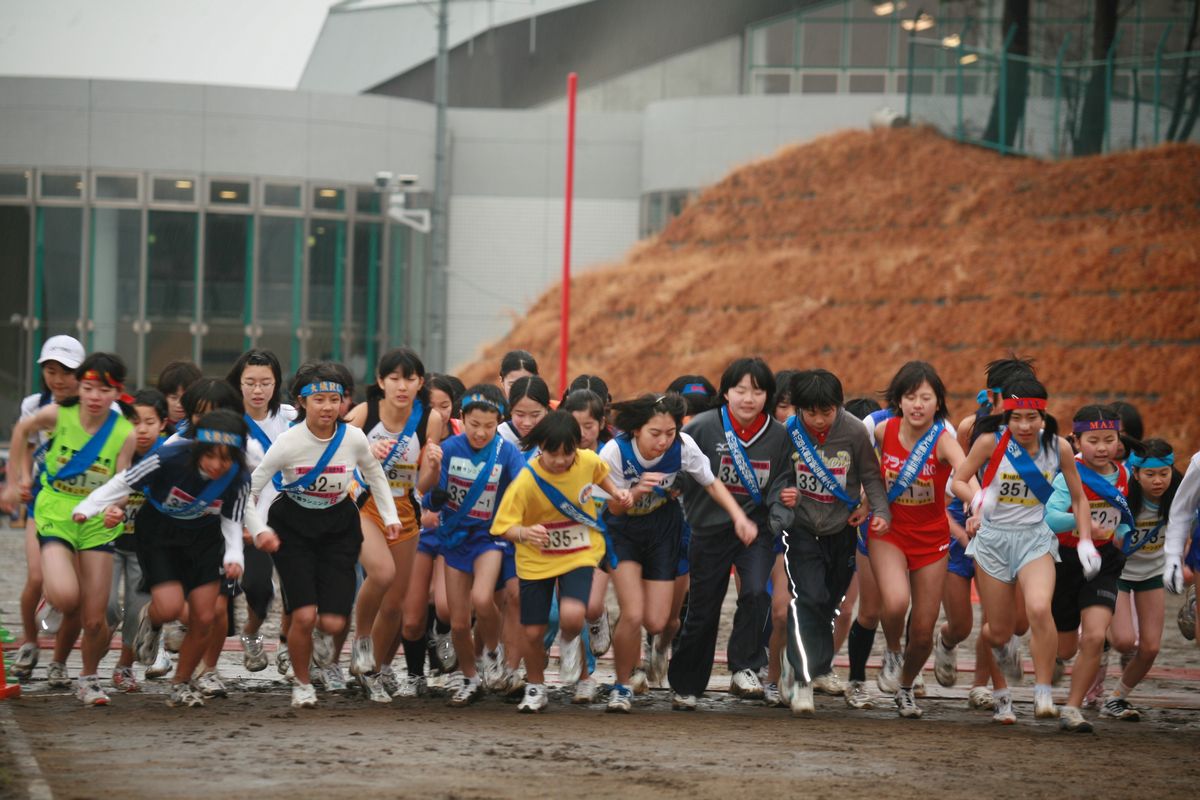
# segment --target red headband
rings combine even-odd
[[[133,401],[133,397],[125,393],[123,384],[113,379],[110,373],[106,372],[102,373],[94,369],[91,369],[84,372],[79,380],[88,380],[102,383],[117,390],[119,394],[119,400],[128,405],[132,405]]]
[[[1005,411],[1022,410],[1030,410],[1045,411],[1047,407],[1047,400],[1043,398],[1032,398],[1011,397],[1003,399],[1003,408]]]

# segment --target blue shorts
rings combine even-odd
[[[975,577],[976,566],[973,558],[967,555],[965,549],[955,537],[951,536],[949,544],[949,558],[947,567],[948,572],[969,580]]]
[[[442,554],[442,546],[437,534],[436,529],[422,529],[419,535],[417,552],[428,556],[432,559],[435,559]]]
[[[673,581],[677,575],[678,564],[680,560],[679,549],[682,538],[683,514],[681,506],[677,503],[669,501],[664,505],[648,514],[640,516],[612,515],[608,517],[608,537],[618,564],[623,561],[631,561],[641,565],[643,580],[662,581]]]
[[[536,580],[519,579],[520,591],[520,621],[523,626],[549,625],[550,611],[556,588],[560,599],[565,598],[573,599],[587,606],[590,595],[594,568],[585,566],[577,568],[559,576]]]
[[[477,558],[487,552],[498,551],[502,554],[507,550],[511,551],[512,545],[504,539],[492,536],[486,527],[469,529],[465,539],[454,548],[443,546],[441,553],[447,566],[468,574],[474,574],[474,566]]]
[[[683,522],[678,561],[676,568],[676,578],[690,574],[690,560],[689,556],[690,544],[692,533],[689,525],[685,519]]]
[[[985,520],[965,551],[966,555],[974,558],[977,568],[992,577],[1005,583],[1014,583],[1020,571],[1028,564],[1046,554],[1051,555],[1056,563],[1060,561],[1057,537],[1051,531],[1044,521],[1027,527],[1011,528],[993,527]]]
[[[869,557],[868,547],[869,535],[869,522],[866,522],[856,530],[856,551],[866,557]]]
[[[1190,549],[1185,562],[1188,567],[1196,571],[1200,571],[1200,527],[1193,532]]]
[[[502,555],[501,568],[495,589],[498,592],[504,589],[509,580],[516,578],[515,550],[509,542],[509,546],[502,551]]]

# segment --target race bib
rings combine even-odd
[[[741,481],[731,456],[727,453],[722,454],[716,478],[723,483],[731,493],[740,500],[749,497],[749,493]],[[770,475],[771,464],[769,460],[750,460],[749,463],[754,473],[756,482],[761,490],[766,488]]]
[[[1039,500],[1018,473],[1003,470],[997,475],[998,483],[997,503],[1030,507],[1041,504]],[[1050,481],[1050,476],[1043,473],[1046,478]]]
[[[1165,527],[1159,526],[1154,522],[1144,527],[1140,526],[1126,535],[1132,537],[1129,546],[1133,548],[1139,548],[1139,552],[1152,553],[1162,550],[1164,543],[1164,533]]]
[[[162,506],[168,513],[184,509],[196,501],[195,497],[177,487],[172,487]],[[220,514],[223,503],[221,499],[217,498],[202,508],[193,510],[183,514],[171,514],[177,519],[197,519],[205,515],[216,515]]]
[[[931,461],[926,461],[917,477],[910,486],[893,501],[896,505],[907,506],[918,506],[931,504],[935,503],[935,495],[933,479],[936,473],[936,464]],[[884,475],[889,491],[898,478],[904,464],[903,460],[889,454],[884,454],[883,459]]]
[[[347,492],[352,476],[351,470],[345,465],[328,465],[304,491],[287,491],[288,496],[299,505],[313,509],[321,509],[331,507],[341,501]],[[290,469],[293,481],[301,478],[313,469],[313,465],[304,465]]]
[[[793,459],[796,475],[796,487],[801,495],[816,502],[831,504],[838,501],[836,497],[827,489],[821,481],[808,467],[804,460],[794,454]],[[846,487],[848,466],[850,461],[850,455],[844,451],[839,451],[835,457],[825,459],[828,473],[834,478],[844,491]]]
[[[632,507],[625,513],[629,516],[642,516],[652,513],[670,501],[672,494],[668,491],[665,495],[655,491],[640,496]],[[662,489],[667,490],[675,483],[676,473],[672,473],[664,478],[659,484]]]
[[[145,503],[145,496],[140,492],[135,491],[128,496],[123,523],[124,525],[123,531],[126,535],[135,533],[135,516]]]
[[[1114,536],[1115,532],[1121,521],[1121,516],[1119,511],[1107,502],[1103,500],[1091,500],[1090,505],[1090,515],[1092,523],[1092,539],[1095,544],[1100,544],[1111,540]]]
[[[75,497],[85,497],[93,491],[104,485],[111,476],[111,472],[106,466],[96,462],[89,466],[85,471],[80,474],[65,480],[54,480],[52,484],[55,490]],[[71,458],[65,455],[58,460],[56,472],[60,471],[68,462]]]
[[[470,459],[456,456],[451,458],[448,468],[448,476],[446,486],[450,511],[455,512],[461,507],[477,477],[486,465],[484,462],[473,463]],[[467,515],[469,520],[490,521],[495,511],[499,480],[503,470],[503,464],[496,463],[484,490]]]
[[[541,548],[542,553],[548,555],[562,555],[589,550],[591,546],[590,536],[591,529],[581,524],[571,521],[565,521],[543,524],[549,536],[549,542]]]

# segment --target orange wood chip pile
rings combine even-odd
[[[664,388],[675,375],[699,371],[716,383],[725,364],[742,354],[760,354],[776,369],[824,366],[840,375],[849,397],[880,391],[903,361],[920,358],[935,364],[949,389],[955,416],[970,412],[986,363],[1011,351],[1033,359],[1051,393],[1051,411],[1066,420],[1084,403],[1124,398],[1141,408],[1149,435],[1164,436],[1190,455],[1200,443],[1200,146],[1181,145],[1052,163],[1008,157],[950,142],[928,128],[834,134],[740,168],[701,195],[656,238],[636,245],[622,263],[589,271],[573,280],[570,373],[601,374],[618,398]],[[501,354],[512,348],[528,349],[538,357],[553,391],[557,384],[559,289],[557,285],[541,297],[509,333],[457,372],[465,381],[494,380]]]

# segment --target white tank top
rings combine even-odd
[[[1004,528],[1030,527],[1043,522],[1045,514],[1045,506],[1028,486],[1006,454],[988,490],[989,495],[994,494],[994,506],[984,515],[989,525]],[[1038,452],[1031,456],[1036,466],[1048,483],[1052,483],[1060,469],[1057,447],[1047,448],[1041,440]],[[984,502],[990,505],[993,497],[988,497]]]

